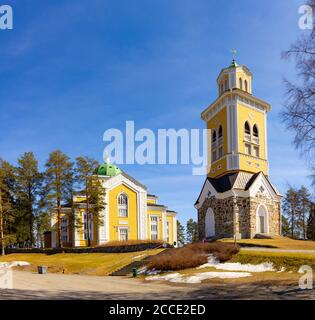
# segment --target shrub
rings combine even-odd
[[[156,249],[162,246],[164,243],[157,241],[150,241],[146,240],[140,241],[115,241],[109,242],[103,245],[94,247],[78,247],[56,248],[18,248],[6,249],[6,254],[21,253],[44,253],[48,255],[62,253],[120,253],[129,252],[142,251],[150,249]]]
[[[182,248],[170,249],[156,256],[150,258],[148,267],[151,269],[166,270],[178,270],[188,268],[193,268],[202,265],[208,261],[208,256],[212,254],[221,262],[231,259],[233,255],[237,254],[239,251],[239,247],[230,243],[215,242],[211,243],[198,243],[190,244]]]
[[[162,241],[154,240],[130,240],[126,241],[110,241],[104,244],[96,246],[99,247],[120,247],[129,246],[146,245],[151,245],[162,246],[163,244],[163,242]]]

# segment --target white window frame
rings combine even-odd
[[[157,215],[150,215],[150,239],[152,240],[158,240],[159,236],[159,216]],[[156,220],[156,231],[152,232],[152,225],[153,227],[152,220],[153,222],[152,218],[155,218]],[[152,236],[154,235],[154,239],[153,238]]]
[[[128,241],[129,239],[129,227],[118,227],[118,237],[119,241]],[[127,239],[126,240],[122,240],[121,237],[121,231],[123,230],[127,230],[126,235],[127,235]]]
[[[125,193],[120,193],[117,198],[118,213],[118,217],[123,218],[128,218],[129,212],[129,199],[127,194]],[[126,203],[120,203],[120,199],[123,195],[124,196],[126,200]]]
[[[166,240],[168,244],[170,241],[170,223],[167,219],[166,224]]]

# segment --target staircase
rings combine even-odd
[[[138,268],[137,269],[144,267],[148,262],[150,258],[150,256],[148,256],[141,260],[137,261],[135,261],[115,271],[110,274],[110,276],[126,276],[132,273],[134,268]]]
[[[138,261],[135,261],[109,274],[111,276],[126,276],[132,274],[134,268],[140,269],[140,268],[144,267],[148,263],[152,256],[148,256]],[[156,255],[155,256],[162,254],[168,250],[170,250],[171,249],[166,249]]]

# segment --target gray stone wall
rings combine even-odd
[[[251,238],[255,236],[256,232],[256,211],[259,205],[263,204],[267,207],[268,213],[269,235],[279,235],[281,230],[280,217],[280,203],[271,199],[266,198],[262,196],[258,196],[254,198],[231,197],[224,199],[216,199],[214,196],[205,200],[202,206],[198,211],[198,216],[199,238],[201,240],[205,238],[205,218],[207,210],[209,207],[213,210],[215,218],[215,231],[217,237],[233,237],[235,231],[238,238]],[[235,227],[234,224],[234,219],[235,221]]]

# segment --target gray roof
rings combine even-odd
[[[223,193],[232,189],[247,190],[249,189],[256,179],[261,172],[255,173],[256,174],[245,172],[239,171],[241,172],[228,173],[218,178],[207,178],[205,182],[208,180],[212,185],[218,193]],[[276,194],[280,195],[279,191],[277,190],[269,180],[267,176],[265,176],[270,185]],[[204,186],[203,186],[201,190],[200,194],[195,204],[197,204]]]

